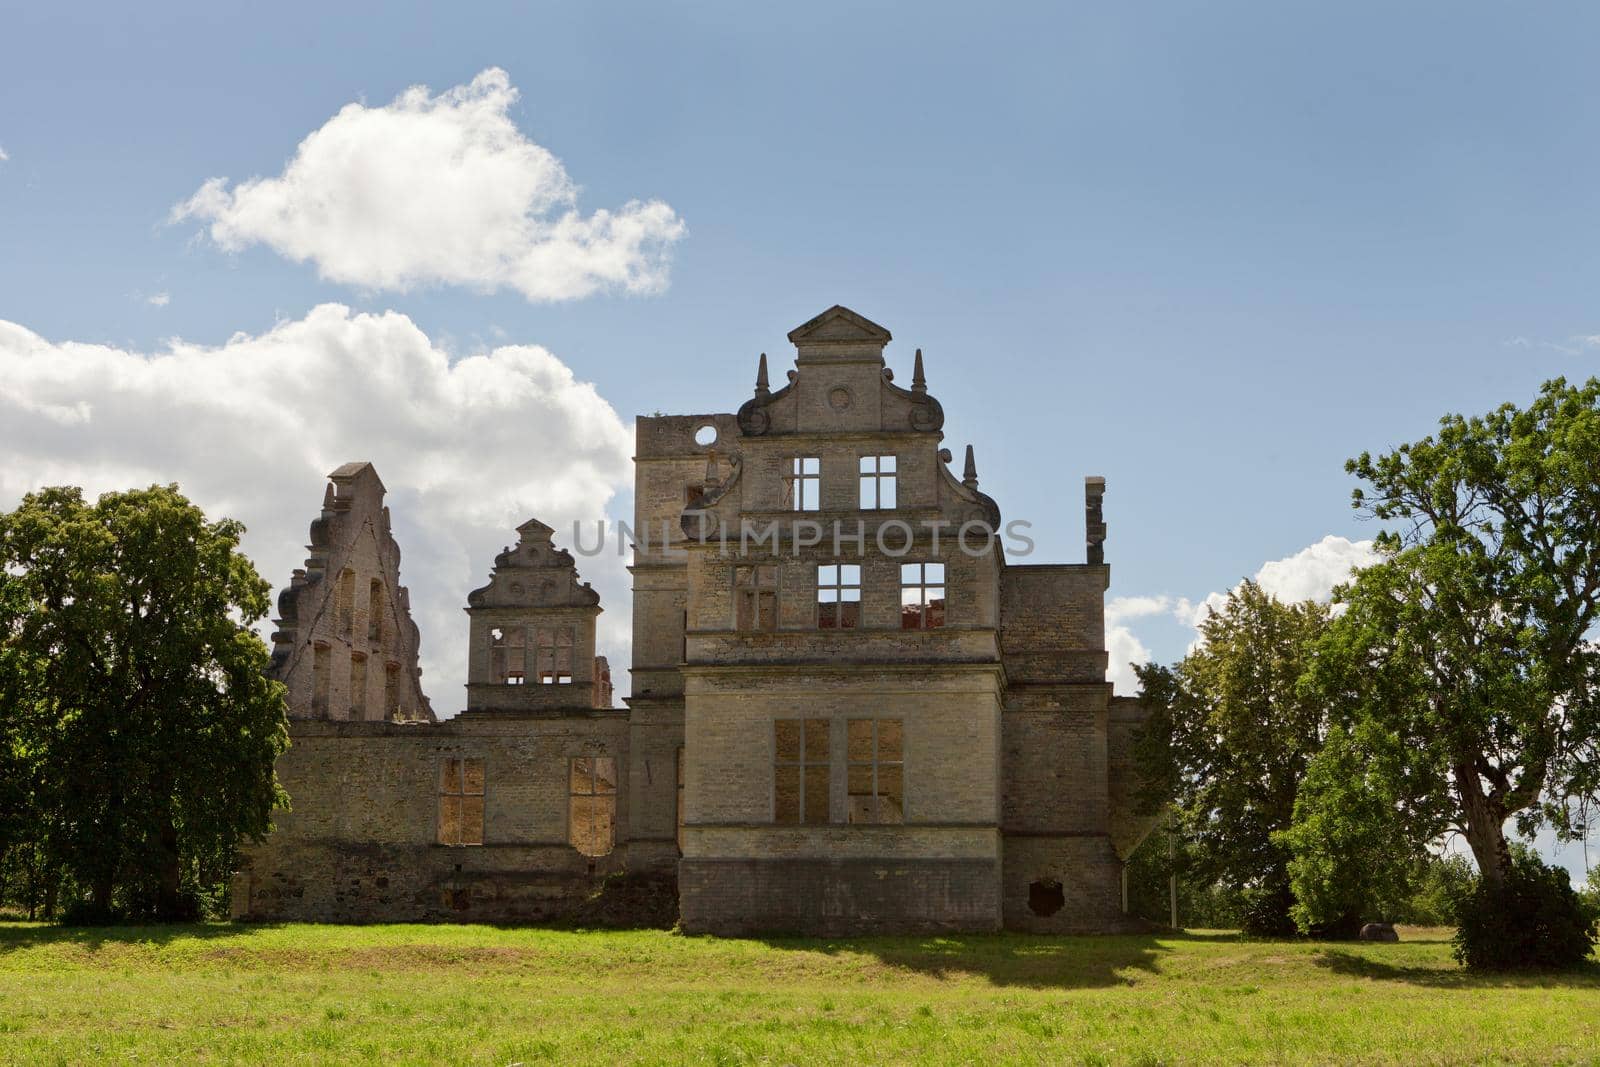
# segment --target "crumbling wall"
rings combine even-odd
[[[400,549],[392,535],[383,485],[371,463],[353,462],[330,473],[320,516],[310,526],[309,556],[279,596],[270,675],[286,685],[290,717],[298,719],[393,721],[433,721],[435,715],[421,687],[418,657],[420,634],[410,614],[409,593],[400,582]]]

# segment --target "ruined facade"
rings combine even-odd
[[[909,387],[899,385],[883,359],[889,331],[838,306],[789,333],[798,355],[787,382],[774,390],[763,355],[753,395],[736,412],[637,419],[632,694],[614,709],[608,668],[593,644],[599,601],[545,525],[530,519],[468,602],[469,675],[464,712],[438,722],[416,688],[416,650],[378,480],[369,464],[340,467],[312,536],[313,558],[284,595],[273,670],[290,686],[293,744],[278,766],[295,808],[248,858],[235,883],[235,912],[249,918],[539,920],[569,914],[606,874],[656,876],[689,931],[838,933],[901,930],[1101,931],[1121,925],[1121,865],[1154,821],[1138,812],[1129,743],[1142,711],[1106,682],[1103,479],[1085,480],[1086,562],[1072,565],[1008,561],[999,506],[981,491],[971,448],[957,478],[942,442],[943,408],[929,391],[919,350]],[[400,610],[360,641],[363,606],[385,596]]]

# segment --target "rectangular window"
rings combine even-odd
[[[944,626],[946,616],[945,583],[945,565],[941,563],[910,563],[901,565],[901,629],[930,629]]]
[[[525,684],[526,678],[527,639],[525,627],[496,628],[490,631],[491,651],[491,675],[496,684],[515,685]]]
[[[384,586],[382,581],[374,579],[369,582],[368,615],[368,640],[370,644],[381,645],[384,639],[383,621],[384,613]]]
[[[830,719],[778,719],[774,725],[774,822],[781,824],[801,824],[820,825],[829,823],[830,761]]]
[[[329,712],[330,700],[330,647],[327,643],[319,642],[313,646],[313,714],[318,717],[326,718]]]
[[[571,758],[569,770],[569,843],[581,854],[591,857],[605,856],[613,850],[617,787],[616,762],[613,757],[594,756]]]
[[[353,633],[355,573],[352,569],[347,568],[340,572],[335,593],[336,622],[340,635],[349,638]]]
[[[860,457],[859,506],[865,510],[894,509],[897,505],[896,459],[894,455]]]
[[[446,845],[459,846],[484,844],[485,762],[480,758],[452,759],[442,760],[439,789],[438,843]]]
[[[536,667],[540,684],[570,684],[572,680],[573,642],[573,631],[570,627],[554,630],[542,629],[537,632],[537,660]]]
[[[818,627],[822,629],[853,629],[859,626],[861,591],[861,565],[838,564],[817,566],[817,581]]]
[[[848,721],[848,769],[849,823],[899,824],[904,822],[903,797],[903,727],[900,719],[853,719]]]
[[[736,629],[744,631],[771,631],[776,629],[776,604],[778,573],[776,565],[762,564],[735,567]]]
[[[820,506],[820,459],[816,457],[793,457],[790,461],[790,466],[785,482],[785,509],[797,511],[817,511]]]
[[[349,717],[353,720],[364,720],[367,716],[367,657],[360,653],[353,653],[351,659],[350,708]]]
[[[396,663],[388,663],[385,669],[384,692],[384,712],[387,719],[393,720],[398,718],[399,708],[399,701],[398,697],[399,687],[400,665]]]

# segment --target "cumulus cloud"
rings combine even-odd
[[[214,517],[235,516],[250,527],[243,547],[277,589],[304,560],[308,525],[320,508],[325,474],[347,460],[371,460],[386,482],[414,614],[422,630],[425,687],[441,715],[460,710],[465,674],[465,593],[484,583],[496,550],[515,538],[513,527],[533,515],[553,525],[565,542],[575,520],[595,521],[630,476],[630,435],[612,407],[547,349],[511,344],[455,360],[401,313],[361,314],[328,303],[258,335],[237,334],[219,347],[171,341],[165,351],[146,354],[100,345],[49,341],[21,326],[0,320],[0,506],[11,507],[24,492],[47,484],[78,484],[89,493],[173,481]],[[603,615],[602,645],[614,662],[627,663],[626,577],[621,560],[613,553],[578,562],[612,610]]]
[[[572,300],[606,288],[641,293],[660,290],[667,282],[669,249],[685,232],[684,222],[660,200],[633,200],[614,210],[577,211],[578,190],[556,155],[522,135],[508,112],[519,96],[503,69],[487,69],[466,84],[433,96],[424,86],[410,88],[384,107],[351,103],[303,140],[281,175],[236,183],[214,177],[172,210],[171,220],[203,220],[211,239],[228,251],[261,244],[296,262],[313,262],[325,279],[371,289],[403,290],[419,285],[450,284],[488,291],[511,288],[532,301]]]
[[[146,302],[151,305],[157,307],[166,307],[170,302],[170,293],[163,291],[151,295],[146,298]]]
[[[1285,558],[1266,562],[1252,578],[1267,593],[1287,602],[1310,600],[1327,603],[1331,598],[1334,587],[1349,580],[1354,570],[1377,563],[1379,556],[1371,540],[1354,541],[1333,534]],[[1121,694],[1137,692],[1137,680],[1129,664],[1148,662],[1151,650],[1135,632],[1134,620],[1164,618],[1196,630],[1212,610],[1221,610],[1227,601],[1228,592],[1212,592],[1197,600],[1172,595],[1148,595],[1114,598],[1106,604],[1107,649],[1111,657],[1107,675]],[[1197,631],[1189,646],[1192,650],[1200,639]]]
[[[9,156],[6,152],[3,147],[0,147],[0,162],[4,162],[9,160]]]

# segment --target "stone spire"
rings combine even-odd
[[[974,449],[969,443],[966,447],[962,484],[970,489],[976,489],[978,485],[978,479],[975,462]]]
[[[763,399],[770,395],[767,356],[764,352],[760,354],[755,390],[755,397]]]
[[[922,350],[918,348],[915,353],[912,388],[913,393],[926,393],[927,385],[924,370]]]

